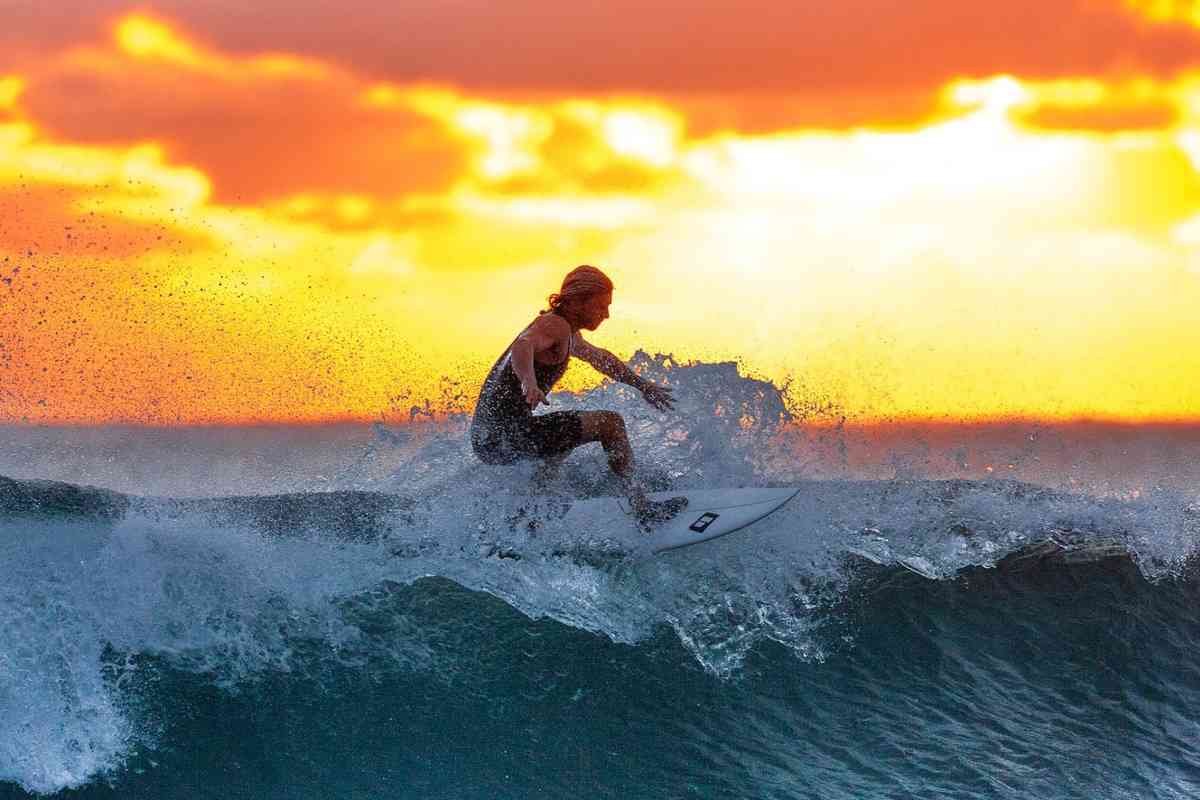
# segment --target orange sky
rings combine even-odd
[[[1200,3],[1193,0],[1014,0],[1001,4],[851,0],[835,4],[748,2],[558,4],[543,2],[203,2],[39,4],[8,0],[0,49],[0,421],[189,423],[379,417],[422,402],[470,404],[485,368],[575,263],[600,264],[618,283],[612,319],[589,338],[627,358],[637,346],[687,359],[737,359],[751,375],[772,378],[856,418],[1105,417],[1131,420],[1200,418]],[[573,388],[596,380],[580,365],[567,376]]]

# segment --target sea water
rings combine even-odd
[[[658,357],[639,367],[676,388],[677,410],[660,415],[622,386],[552,396],[553,408],[615,408],[625,414],[643,478],[653,489],[797,485],[802,491],[785,507],[740,534],[659,557],[630,559],[611,547],[612,532],[565,530],[553,513],[530,507],[531,467],[484,467],[469,454],[462,415],[410,424],[314,429],[8,429],[0,479],[0,799],[53,795],[83,798],[1190,798],[1200,795],[1200,586],[1195,566],[1199,523],[1196,433],[1095,428],[1071,434],[1016,422],[1002,433],[945,427],[900,441],[809,421],[771,383],[743,378],[734,364],[676,365]],[[574,453],[545,491],[559,500],[616,493],[597,445]]]

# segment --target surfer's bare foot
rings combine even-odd
[[[661,502],[645,499],[636,505],[634,509],[639,523],[647,531],[673,518],[683,510],[688,504],[688,498],[684,496],[677,496]]]

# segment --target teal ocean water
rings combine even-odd
[[[529,469],[484,467],[470,459],[462,418],[319,437],[308,432],[14,430],[7,438],[0,490],[0,797],[145,798],[862,798],[1190,798],[1200,794],[1200,586],[1196,557],[1200,515],[1186,441],[1091,431],[1077,442],[1024,428],[1005,447],[944,432],[916,444],[877,443],[872,457],[857,456],[838,430],[808,430],[770,384],[744,379],[728,364],[671,369],[681,402],[678,413],[664,420],[612,387],[553,399],[557,407],[617,407],[627,414],[646,480],[653,488],[798,484],[801,493],[780,511],[738,535],[656,558],[626,558],[603,531],[569,531],[528,503]],[[563,498],[613,493],[601,457],[581,450],[548,490]]]

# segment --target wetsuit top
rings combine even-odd
[[[472,427],[474,432],[478,428],[500,426],[506,427],[524,422],[533,416],[511,362],[511,349],[516,340],[512,342],[492,367],[482,386],[476,408]],[[568,367],[574,335],[573,330],[568,343],[568,355],[562,362],[550,364],[539,363],[535,358],[533,366],[537,383],[542,392],[547,394],[563,375]],[[522,334],[531,327],[532,323],[523,330]]]

